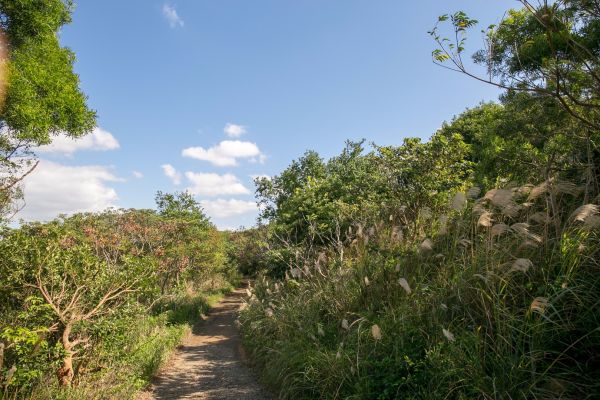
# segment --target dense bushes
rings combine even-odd
[[[229,262],[243,275],[254,277],[257,272],[265,269],[268,256],[268,244],[266,240],[266,230],[262,227],[230,232],[227,235],[227,254]]]
[[[147,381],[165,356],[193,321],[209,306],[202,294],[227,289],[236,275],[225,262],[223,237],[208,221],[195,201],[187,194],[172,195],[159,193],[157,197],[158,211],[144,210],[120,210],[66,217],[47,223],[31,223],[16,229],[5,229],[0,240],[0,321],[0,374],[4,396],[11,398],[53,391],[52,398],[63,396],[75,398],[83,393],[92,397],[94,387],[114,390],[113,395],[105,394],[103,398],[130,393]],[[75,386],[71,391],[58,390],[56,385],[64,387]]]

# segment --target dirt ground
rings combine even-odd
[[[228,295],[212,309],[207,319],[200,321],[159,374],[149,389],[138,396],[138,400],[206,399],[215,400],[270,400],[274,398],[260,386],[255,376],[243,361],[243,354],[239,332],[234,323],[245,292],[245,288],[240,288]]]

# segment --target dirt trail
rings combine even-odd
[[[138,400],[195,399],[225,400],[229,399],[244,400],[269,400],[273,398],[259,386],[255,377],[242,361],[241,344],[238,329],[233,325],[245,291],[242,287],[226,296],[221,302],[212,309],[208,318],[198,324],[184,341],[165,368],[156,379],[149,391],[145,392],[138,396]]]

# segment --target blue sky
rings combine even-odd
[[[42,149],[40,169],[25,184],[26,205],[20,216],[26,219],[48,219],[60,212],[98,210],[107,206],[153,208],[155,191],[192,190],[218,227],[251,226],[255,220],[253,175],[275,175],[310,148],[326,157],[334,156],[342,149],[345,139],[366,139],[382,145],[399,145],[406,136],[429,137],[444,121],[483,100],[497,99],[498,90],[433,65],[430,54],[435,45],[427,33],[440,14],[461,10],[480,20],[482,27],[499,20],[507,8],[519,6],[515,0],[457,0],[450,2],[423,0],[418,2],[346,0],[182,0],[167,2],[159,0],[79,0],[71,24],[63,28],[60,41],[77,53],[76,71],[92,108],[98,111],[98,128],[92,136],[76,143],[60,139],[53,148]],[[473,51],[481,44],[480,35],[473,31]]]

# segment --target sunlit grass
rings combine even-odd
[[[420,235],[431,238],[424,252],[422,240],[394,240],[393,225],[372,232],[369,239],[346,247],[344,263],[340,263],[333,247],[315,250],[314,259],[302,259],[300,273],[281,282],[278,290],[273,281],[263,277],[255,285],[249,305],[242,313],[241,320],[245,341],[266,383],[287,399],[486,398],[592,398],[600,394],[600,351],[600,280],[597,271],[600,265],[598,232],[585,227],[585,219],[595,215],[594,207],[569,209],[573,195],[563,203],[565,219],[528,223],[528,218],[540,212],[547,213],[542,202],[528,204],[527,194],[513,190],[493,192],[460,211],[456,200],[450,203],[454,212],[443,233],[430,225],[416,227]],[[328,252],[330,263],[319,272],[315,266],[318,252]],[[506,206],[518,207],[518,212],[506,212]],[[404,238],[415,233],[405,230]]]

